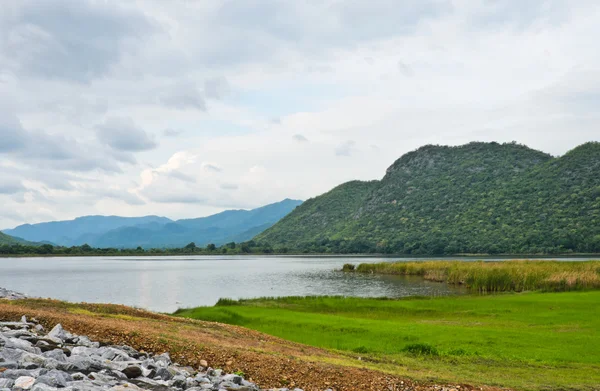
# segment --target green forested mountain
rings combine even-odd
[[[28,244],[30,245],[34,243],[32,243],[28,242],[20,238],[15,237],[4,234],[5,233],[0,232],[0,245],[7,245],[24,244]]]
[[[554,157],[519,144],[475,143],[454,147],[428,145],[404,155],[389,167],[382,180],[369,182],[349,182],[304,203],[278,223],[255,238],[258,244],[271,246],[276,250],[355,253],[374,252],[422,255],[470,253],[543,253],[600,252],[600,143],[594,142],[579,146],[561,157]]]

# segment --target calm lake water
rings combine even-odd
[[[411,259],[403,258],[258,256],[183,256],[179,257],[106,257],[0,258],[0,287],[39,297],[48,297],[75,302],[92,302],[124,304],[162,312],[172,312],[178,308],[215,304],[219,298],[248,298],[266,296],[317,295],[341,295],[371,297],[401,297],[415,295],[445,295],[461,293],[460,289],[440,283],[429,282],[415,277],[380,276],[338,272],[344,263],[385,262]]]

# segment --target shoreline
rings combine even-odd
[[[0,259],[21,258],[75,258],[126,257],[188,257],[192,256],[213,257],[273,257],[328,258],[398,258],[426,260],[450,260],[458,258],[479,259],[504,259],[508,260],[515,259],[545,259],[592,258],[600,260],[600,254],[592,253],[583,253],[571,254],[567,253],[555,254],[465,254],[443,255],[423,255],[389,254],[378,253],[350,254],[310,253],[307,254],[289,253],[250,253],[244,254],[210,253],[189,253],[185,254],[179,253],[170,254],[142,253],[136,254],[126,253],[92,254],[88,255],[84,254],[0,254]]]

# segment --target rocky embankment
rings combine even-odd
[[[200,368],[184,367],[172,362],[168,353],[154,355],[125,346],[105,345],[91,341],[88,337],[69,333],[59,324],[48,332],[34,319],[28,320],[24,315],[20,322],[0,322],[0,391],[22,391],[26,390],[37,391],[99,391],[103,390],[120,391],[148,390],[153,391],[168,391],[235,390],[244,391],[261,390],[256,385],[245,380],[237,374],[226,374],[221,370],[205,366]]]

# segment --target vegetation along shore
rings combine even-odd
[[[342,270],[369,273],[420,276],[427,280],[459,285],[465,285],[469,290],[477,292],[497,292],[512,291],[516,292],[537,290],[550,291],[563,291],[593,289],[600,289],[600,261],[547,261],[527,260],[493,261],[476,261],[472,262],[456,261],[394,262],[370,263],[361,263],[356,267],[351,264],[346,264]]]

